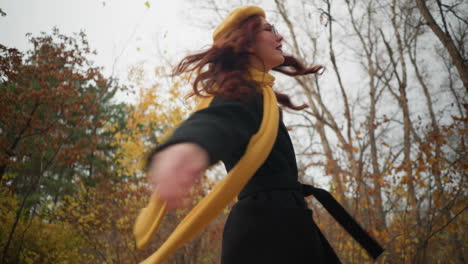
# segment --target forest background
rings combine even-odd
[[[254,4],[264,6],[269,19],[284,37],[284,52],[300,57],[308,64],[323,64],[327,69],[322,75],[287,78],[277,75],[276,87],[291,95],[295,103],[307,103],[310,107],[300,112],[285,111],[285,122],[290,131],[297,155],[301,181],[328,189],[386,249],[376,263],[467,263],[467,187],[468,157],[467,153],[468,67],[468,3],[461,0],[411,0],[222,1],[214,0],[184,1],[177,1],[194,15],[191,19],[203,37],[208,38],[214,27],[230,10],[241,5]],[[62,34],[59,25],[49,31],[25,35],[30,44],[23,50],[0,43],[0,263],[138,263],[154,251],[188,211],[180,210],[167,215],[160,230],[146,250],[136,251],[131,229],[139,210],[147,204],[149,192],[142,168],[146,153],[162,141],[191,111],[193,103],[182,98],[190,89],[190,76],[169,77],[172,68],[184,54],[175,55],[160,45],[171,34],[178,35],[179,41],[192,41],[174,31],[156,35],[154,46],[148,51],[130,41],[123,46],[149,58],[115,71],[118,58],[128,53],[118,52],[109,68],[94,65],[100,51],[95,51],[85,32]],[[169,258],[166,263],[219,263],[220,243],[226,213],[221,215],[204,231]],[[344,263],[372,263],[365,253],[313,198],[307,198],[315,219]],[[221,165],[206,175],[194,195],[198,200],[225,174]],[[137,2],[146,9],[158,9],[158,1]],[[9,10],[0,5],[0,22],[9,18]],[[98,1],[101,9],[113,5],[113,1]],[[138,38],[132,32],[130,39]]]

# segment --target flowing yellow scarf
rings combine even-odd
[[[261,124],[257,133],[253,135],[249,142],[245,153],[239,161],[226,177],[214,187],[212,191],[198,203],[180,223],[173,232],[157,251],[140,263],[149,264],[160,263],[203,229],[234,199],[264,162],[270,154],[277,136],[279,121],[279,115],[276,97],[272,88],[275,78],[271,75],[251,68],[249,71],[252,79],[258,83],[262,91],[263,97],[263,115]],[[157,230],[166,212],[166,205],[165,201],[160,200],[157,193],[153,193],[146,208],[142,209],[136,221],[134,228],[134,233],[138,249],[146,247],[150,239]],[[195,111],[208,107],[213,98],[214,97],[203,98]]]

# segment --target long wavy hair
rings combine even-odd
[[[260,16],[252,16],[241,23],[231,31],[223,36],[212,45],[208,50],[187,56],[175,67],[172,74],[175,76],[184,73],[194,73],[196,77],[193,84],[193,90],[188,96],[198,96],[217,95],[224,98],[244,100],[252,97],[257,91],[257,83],[244,77],[249,63],[249,56],[257,56],[246,49],[254,44],[256,35],[261,29],[262,25]],[[307,67],[297,59],[291,56],[284,56],[284,63],[272,69],[290,76],[296,76],[316,73],[321,70],[324,66],[316,65],[311,67]],[[275,91],[278,103],[285,107],[296,110],[302,110],[308,106],[305,104],[298,106],[292,104],[288,95]]]

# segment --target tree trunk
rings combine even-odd
[[[424,0],[416,0],[417,6],[428,25],[446,49],[448,52],[459,74],[464,86],[466,91],[468,92],[468,70],[465,62],[455,45],[453,40],[448,31],[444,32],[439,26],[430,12]]]

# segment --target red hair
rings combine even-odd
[[[208,50],[185,57],[173,70],[173,76],[188,72],[196,72],[196,77],[193,84],[193,92],[188,96],[197,96],[216,95],[225,98],[244,100],[252,97],[257,91],[257,84],[253,81],[245,78],[244,74],[247,72],[247,68],[249,64],[249,56],[257,56],[247,50],[255,41],[256,34],[261,30],[262,24],[260,16],[252,16],[241,23],[234,29],[223,36],[217,41]],[[295,76],[316,73],[322,69],[322,66],[305,67],[299,60],[291,56],[285,56],[285,60],[282,65],[275,67],[274,70],[290,76]],[[291,103],[289,96],[275,91],[276,96],[279,103],[284,106],[296,110],[301,110],[307,107],[307,105],[296,106]]]

